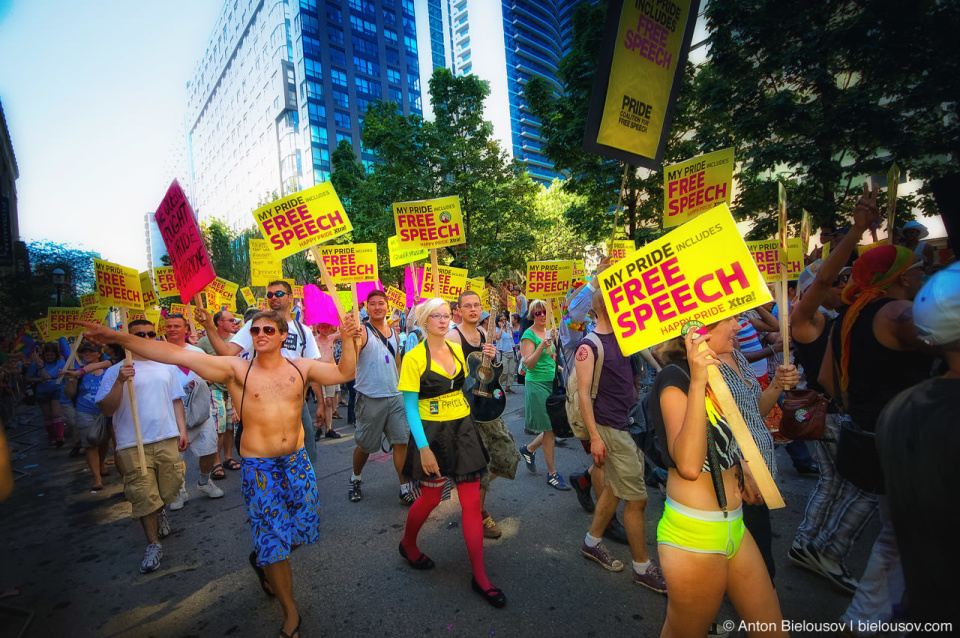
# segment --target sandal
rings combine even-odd
[[[256,552],[251,552],[249,556],[249,562],[257,575],[260,585],[264,592],[266,594],[270,597],[275,597],[275,595],[268,587],[269,584],[266,578],[265,572],[262,567],[258,566]]]
[[[338,420],[343,418],[339,413],[338,411],[334,411],[332,414],[332,418]]]
[[[281,638],[292,638],[295,636],[299,636],[300,632],[300,626],[302,622],[302,617],[298,616],[298,624],[290,634],[286,634],[283,630],[283,626],[281,626],[279,634]]]
[[[226,478],[226,475],[221,464],[218,463],[213,466],[211,473],[211,477],[215,480],[222,480]]]
[[[233,471],[240,470],[242,466],[239,462],[232,458],[228,458],[223,465],[226,469]]]

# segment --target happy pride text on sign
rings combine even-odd
[[[183,299],[191,299],[217,276],[210,260],[191,206],[178,182],[174,180],[157,210],[155,216],[156,221],[168,253],[175,275],[178,288]]]
[[[629,255],[616,265],[598,275],[606,306],[622,351],[628,355],[679,335],[683,326],[692,320],[706,324],[719,321],[771,300],[767,287],[738,231],[727,206],[721,205]]]
[[[393,206],[396,229],[402,247],[418,247],[424,249],[429,249],[466,243],[461,210],[458,195],[440,198],[415,201],[394,203]]]
[[[330,182],[325,182],[271,203],[257,210],[253,214],[267,243],[274,251],[277,261],[311,247],[331,240],[352,230],[352,226],[334,189]]]

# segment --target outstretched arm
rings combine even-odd
[[[122,333],[91,322],[79,322],[89,329],[84,337],[98,344],[116,343],[144,358],[163,363],[182,366],[194,371],[203,378],[214,382],[225,383],[234,377],[233,365],[236,359],[209,355],[205,353],[192,351],[167,342],[144,339],[128,333]]]

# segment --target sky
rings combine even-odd
[[[122,265],[145,270],[146,258],[143,214],[155,211],[167,189],[169,159],[182,125],[186,101],[185,88],[206,45],[224,1],[220,0],[164,0],[160,2],[127,2],[116,0],[0,0],[0,95],[19,170],[17,185],[20,237],[25,241],[44,239],[78,245]]]

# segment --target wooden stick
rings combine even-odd
[[[430,249],[430,255],[432,270],[433,293],[435,297],[439,297],[439,270],[437,253],[437,249]]]
[[[76,360],[80,345],[83,339],[83,334],[81,333],[75,340],[72,345],[70,354],[61,372],[58,376],[57,384],[59,385],[63,383],[65,379],[64,378],[63,372],[71,369],[72,366]]]
[[[611,237],[610,250],[608,250],[608,254],[612,251],[613,243],[615,239],[617,231],[618,214],[622,203],[624,188],[625,190],[625,184],[629,169],[629,164],[625,164],[624,171],[618,196],[618,200],[614,215],[613,228]]]
[[[790,361],[789,356],[789,312],[787,294],[787,289],[788,275],[785,267],[781,263],[782,275],[782,279],[778,284],[778,306],[779,310],[778,315],[783,351],[783,365],[789,365]],[[785,385],[784,389],[788,389]]]
[[[747,461],[765,503],[770,510],[786,507],[783,499],[743,417],[718,367],[710,364],[707,368],[708,376],[708,384],[716,397],[720,408],[727,421],[743,455],[744,460]],[[707,347],[707,343],[702,343],[698,346],[701,350]]]
[[[887,178],[888,197],[887,206],[887,225],[888,239],[887,244],[894,245],[894,227],[900,169],[895,162],[888,171]]]
[[[332,298],[337,311],[339,319],[342,325],[346,315],[335,286],[331,278],[318,248],[314,246],[309,249],[319,268],[322,280],[327,292]]]
[[[360,326],[359,306],[357,288],[357,282],[351,282],[352,306],[352,313],[356,326]],[[356,344],[358,352],[359,353],[362,341],[360,334],[358,333],[354,340]]]
[[[131,379],[126,382],[130,403],[132,418],[133,420],[141,474],[146,476],[146,464],[143,440],[137,406],[134,387]],[[121,308],[121,319],[125,329],[128,323],[127,308]],[[133,365],[132,352],[128,349],[126,349],[125,365]]]

